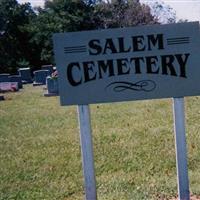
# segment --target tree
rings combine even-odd
[[[0,72],[6,72],[15,73],[21,61],[23,61],[28,62],[31,58],[32,55],[30,49],[31,49],[29,45],[29,38],[27,33],[23,28],[24,25],[29,23],[30,19],[35,17],[35,14],[32,9],[30,5],[31,4],[24,4],[22,5],[18,4],[16,0],[0,0]]]
[[[122,27],[132,26],[148,24],[153,24],[157,23],[157,20],[152,16],[151,11],[149,6],[142,4],[137,0],[112,0],[107,2],[103,1],[96,6],[95,11],[97,16],[101,23],[100,24],[100,28]]]
[[[151,12],[153,16],[157,19],[157,21],[161,23],[161,24],[174,23],[176,22],[176,13],[170,6],[166,4],[162,1],[158,0],[159,1],[147,1],[147,5],[151,8]]]
[[[40,65],[43,64],[53,63],[53,50],[52,39],[53,33],[63,32],[77,31],[95,29],[95,24],[91,21],[92,9],[93,1],[73,0],[51,0],[53,1],[46,0],[44,8],[38,8],[37,10],[38,14],[36,19],[35,17],[27,27],[26,25],[26,30],[30,33],[31,37],[30,44],[36,44],[36,46],[40,47],[39,53],[40,55]]]

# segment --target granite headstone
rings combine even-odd
[[[9,76],[10,82],[17,82],[18,84],[19,89],[22,89],[23,87],[22,81],[22,77],[19,75],[11,75],[13,76]]]
[[[31,71],[30,68],[20,68],[19,71],[19,75],[20,75],[22,79],[22,83],[26,84],[27,83],[32,83]]]
[[[52,74],[54,70],[53,69],[53,65],[42,65],[41,69],[42,67],[42,70],[49,70],[50,76]]]
[[[11,74],[4,73],[2,74],[0,74],[0,82],[9,82],[10,81],[9,76]]]
[[[50,74],[49,70],[36,70],[38,71],[34,71],[34,86],[39,85],[45,85],[46,83],[46,77],[50,75]]]
[[[47,91],[49,91],[43,96],[57,96],[59,92],[58,91],[58,80],[57,78],[53,78],[49,76],[48,78],[47,76],[46,83],[47,87]]]

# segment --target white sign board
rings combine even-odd
[[[60,33],[54,35],[54,46],[55,56],[59,77],[59,89],[62,105],[69,105],[76,104],[81,105],[86,104],[108,102],[123,101],[145,99],[191,96],[200,94],[200,67],[199,63],[200,47],[199,22],[193,22],[191,23],[185,23],[165,25],[161,25],[145,26],[129,28],[111,29],[96,31],[88,31],[68,33]]]

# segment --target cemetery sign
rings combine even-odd
[[[95,31],[88,31],[68,33],[60,33],[54,35],[54,46],[55,56],[59,77],[59,89],[62,105],[81,105],[95,103],[112,102],[133,100],[178,97],[200,95],[200,70],[199,61],[200,47],[199,22],[192,22],[186,23],[163,25],[144,26],[129,28],[110,29]]]

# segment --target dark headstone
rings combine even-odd
[[[47,76],[51,75],[50,74],[49,70],[36,70],[38,71],[34,71],[34,86],[37,85],[45,85],[46,84],[46,80]]]
[[[22,79],[22,83],[26,84],[27,83],[32,83],[32,80],[30,68],[20,68],[19,71],[19,75],[20,75]]]
[[[53,67],[53,65],[42,65],[42,68],[41,66],[42,70],[49,70],[49,75],[50,75],[54,72]]]
[[[5,74],[0,74],[0,82],[9,82],[10,81],[9,78],[10,74],[9,74],[3,73]]]
[[[9,76],[10,82],[18,82],[18,86],[20,89],[23,88],[22,79],[23,78],[19,75],[11,75],[13,76]]]

